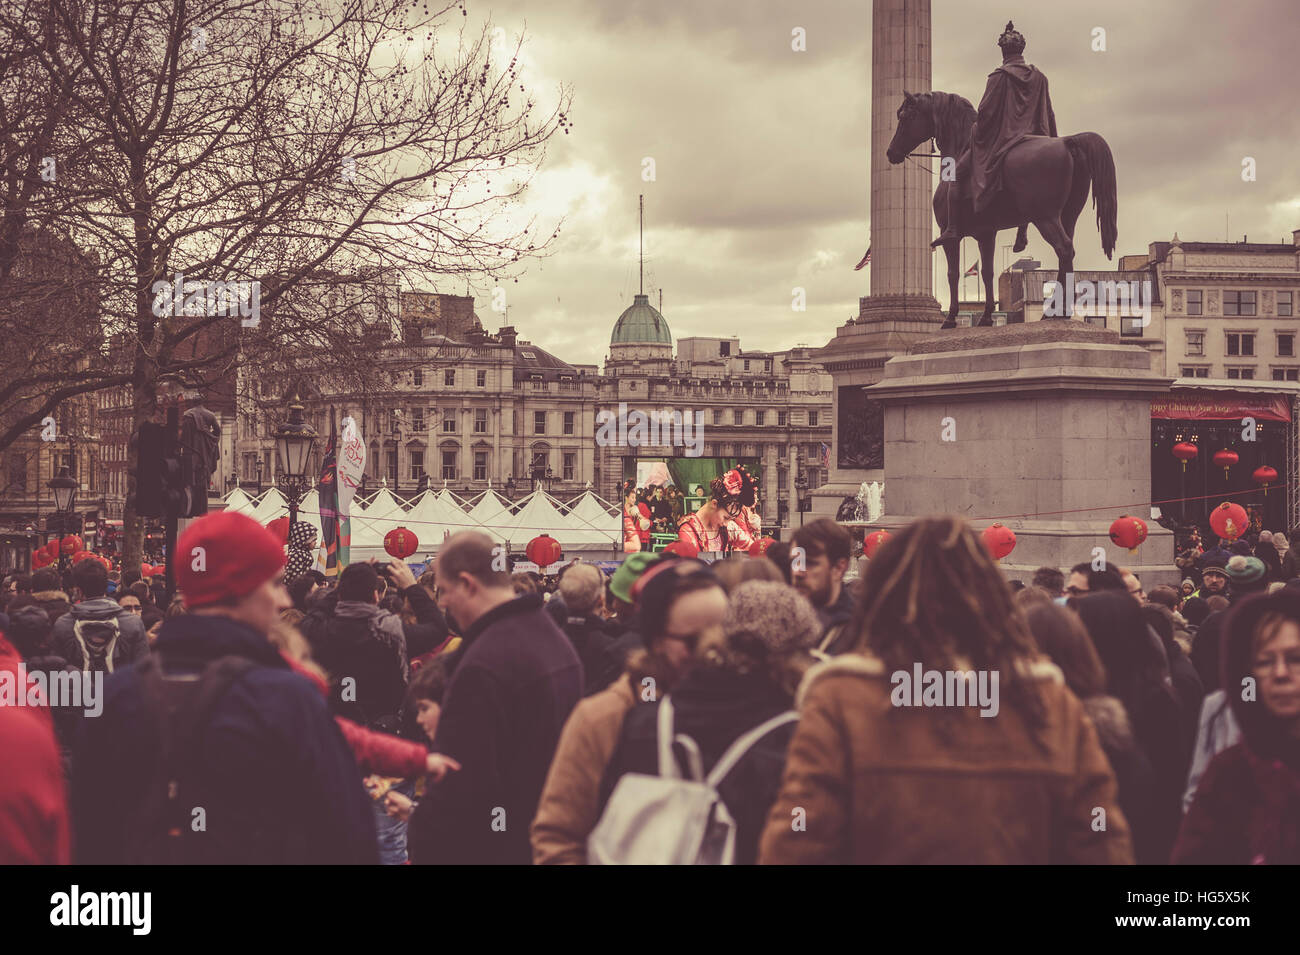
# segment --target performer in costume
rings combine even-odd
[[[710,483],[708,500],[695,512],[684,519],[679,526],[678,538],[697,547],[700,552],[716,552],[724,554],[746,549],[754,542],[747,519],[742,523],[744,508],[753,508],[755,501],[755,489],[752,477],[743,469],[732,469]]]

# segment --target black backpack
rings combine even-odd
[[[145,793],[129,825],[133,832],[127,842],[127,864],[177,865],[197,862],[190,839],[192,808],[203,801],[194,784],[199,754],[197,741],[214,708],[233,683],[257,664],[241,656],[228,656],[191,668],[164,672],[158,654],[149,654],[134,665],[140,676],[145,704],[154,711],[157,734],[157,758]]]
[[[313,658],[331,677],[328,699],[330,712],[372,729],[393,733],[400,729],[399,714],[407,691],[397,651],[381,632],[374,618],[365,619],[338,617],[328,610],[320,609],[308,614],[298,626],[310,644]],[[344,677],[354,679],[354,700],[343,700],[341,681]]]

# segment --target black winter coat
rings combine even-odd
[[[428,791],[409,823],[408,848],[411,860],[418,864],[531,864],[529,831],[561,729],[582,694],[583,668],[570,642],[545,611],[539,594],[524,594],[489,611],[463,631],[464,647],[446,690],[434,750],[454,758],[463,766]]]
[[[744,675],[717,666],[699,665],[688,673],[669,693],[674,706],[674,733],[688,735],[698,744],[706,776],[734,740],[766,720],[794,708],[792,699],[763,675]],[[785,764],[786,751],[798,723],[791,722],[774,730],[754,745],[721,783],[718,791],[736,823],[736,864],[755,864],[758,845],[769,811],[778,794]],[[602,810],[619,778],[629,772],[658,775],[657,702],[637,705],[626,715],[620,742],[607,768],[602,785]]]
[[[562,622],[562,628],[571,641],[583,666],[584,680],[584,697],[606,688],[617,675],[609,676],[611,665],[610,649],[615,641],[608,631],[607,622],[598,616],[568,617]]]
[[[263,635],[238,622],[217,616],[184,615],[167,619],[154,646],[165,670],[192,671],[210,661],[233,655],[254,661],[255,666],[235,679],[213,708],[206,728],[198,734],[200,776],[189,781],[206,816],[206,833],[188,840],[204,864],[378,864],[374,815],[355,759],[316,685],[297,673]],[[158,758],[157,723],[136,667],[110,674],[105,683],[103,714],[97,718],[81,720],[75,752],[71,806],[74,826],[75,860],[81,864],[120,864],[129,858],[133,812],[142,805]]]

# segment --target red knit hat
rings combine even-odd
[[[282,542],[255,520],[238,513],[220,512],[203,516],[187,527],[178,540],[175,570],[178,586],[189,609],[245,596],[270,579],[285,566],[286,560]]]

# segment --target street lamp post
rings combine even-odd
[[[809,484],[805,476],[800,473],[795,482],[795,486],[797,493],[797,504],[800,517],[800,527],[802,527],[804,520],[803,516],[804,510],[804,493],[808,488]]]
[[[314,428],[305,421],[304,408],[296,391],[290,399],[288,420],[275,430],[274,437],[279,456],[280,464],[284,473],[291,528],[297,521],[298,505],[306,489],[306,473],[317,434]]]
[[[79,483],[69,475],[68,468],[62,467],[57,477],[51,479],[47,484],[52,493],[59,528],[58,545],[60,576],[65,571],[65,556],[63,552],[62,540],[70,521],[79,487]]]
[[[257,491],[258,496],[262,495],[263,485],[263,479],[264,467],[262,458],[259,456],[256,463]]]

